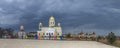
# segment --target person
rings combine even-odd
[[[40,34],[39,32],[38,39],[39,41],[40,39]]]
[[[57,38],[57,36],[54,36],[54,40],[58,39]]]
[[[38,35],[36,33],[35,38],[36,39],[38,39]]]
[[[22,34],[22,38],[23,40],[23,36]]]
[[[62,40],[62,36],[60,36],[60,40]]]

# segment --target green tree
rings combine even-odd
[[[5,30],[4,29],[0,27],[0,37],[1,39],[4,34],[5,36]]]
[[[116,37],[114,33],[112,32],[108,34],[108,38],[107,38],[110,44],[112,44],[116,41]]]
[[[6,30],[7,34],[12,36],[13,35],[13,31],[15,31],[11,28],[7,28]]]
[[[98,41],[103,37],[99,36],[97,37],[97,41]]]
[[[71,33],[68,33],[66,36],[67,38],[71,38]]]

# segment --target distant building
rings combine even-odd
[[[36,32],[29,32],[28,35],[30,35],[34,36],[38,33]]]
[[[85,37],[85,34],[82,32],[78,34],[79,38],[81,38]]]
[[[79,38],[82,39],[92,39],[92,40],[96,38],[96,33],[95,32],[91,33],[87,34],[89,33],[84,34],[83,32],[80,32],[78,35]]]
[[[62,36],[62,28],[59,22],[57,26],[55,24],[55,20],[53,16],[51,16],[49,20],[49,27],[47,27],[43,26],[41,22],[39,24],[39,30],[37,31],[38,39],[52,39],[56,38],[57,39],[61,39],[58,37]]]
[[[94,31],[93,33],[88,35],[89,38],[93,37],[91,38],[96,38],[96,33]]]
[[[24,39],[26,34],[25,32],[18,32],[18,34],[19,38]]]
[[[26,35],[26,32],[24,32],[24,26],[22,24],[20,27],[20,31],[18,32],[18,36],[19,38],[24,39]]]

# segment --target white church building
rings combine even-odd
[[[39,25],[39,30],[37,32],[38,39],[60,39],[60,36],[62,36],[62,28],[59,22],[56,26],[55,23],[55,19],[52,15],[49,20],[49,26],[47,27],[45,27],[41,24],[44,24],[40,22]]]

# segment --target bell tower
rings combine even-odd
[[[54,27],[55,25],[55,20],[53,16],[51,16],[49,20],[49,27]]]
[[[39,29],[41,32],[42,25],[41,21],[39,24]]]

